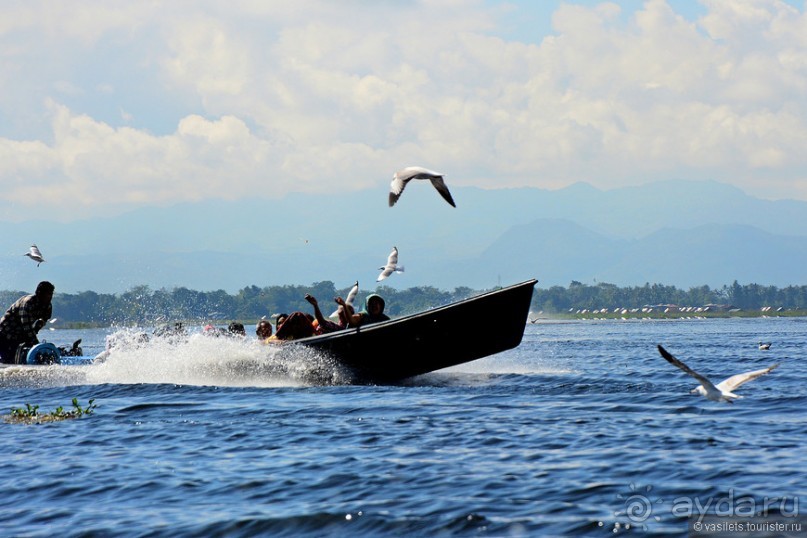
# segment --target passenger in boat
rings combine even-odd
[[[284,313],[282,313],[277,316],[275,323],[275,332],[276,332],[288,317],[288,314]]]
[[[217,328],[213,325],[209,323],[203,327],[202,332],[205,336],[210,336],[217,337],[219,336],[219,332]]]
[[[385,302],[383,298],[376,294],[371,294],[365,300],[365,309],[358,313],[353,313],[352,308],[340,297],[336,297],[336,301],[345,311],[349,327],[358,327],[391,319],[384,313],[385,306]]]
[[[268,338],[272,337],[273,333],[273,328],[271,323],[267,320],[262,320],[257,323],[256,329],[256,334],[259,340],[265,343]]]
[[[228,327],[227,332],[228,336],[235,337],[246,337],[246,332],[243,324],[239,322],[231,322]]]
[[[52,316],[52,299],[55,287],[51,282],[43,281],[38,284],[34,294],[21,297],[9,307],[0,320],[0,362],[7,363],[14,363],[16,352],[20,344],[33,346],[39,343],[37,335],[39,331]]]
[[[189,333],[185,327],[183,322],[177,322],[170,324],[171,323],[155,328],[152,332],[152,338],[174,345],[182,344],[188,341],[189,337]]]
[[[172,339],[183,339],[187,337],[187,332],[182,322],[175,322],[173,325],[167,324],[154,329],[152,334],[154,337]]]
[[[319,307],[317,299],[309,294],[305,294],[305,300],[313,306],[315,320],[314,324],[316,334],[325,334],[346,328],[343,324],[336,323],[324,317]]]
[[[313,317],[309,318],[310,315],[297,311],[289,315],[276,331],[274,336],[267,339],[267,342],[292,340],[309,337],[315,334],[314,326],[312,325]]]

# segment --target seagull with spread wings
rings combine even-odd
[[[743,373],[732,376],[715,385],[707,378],[692,369],[671,354],[659,344],[658,349],[663,358],[697,380],[701,384],[690,392],[705,396],[709,400],[720,402],[733,403],[733,400],[742,397],[733,393],[733,391],[742,385],[770,372],[779,366],[779,362],[767,368]]]
[[[451,206],[457,207],[443,179],[444,174],[421,167],[417,166],[411,166],[403,169],[395,173],[390,187],[389,200],[389,206],[392,207],[398,200],[409,181],[416,179],[424,180],[428,179],[434,187],[440,194]]]
[[[404,272],[404,266],[398,266],[398,251],[397,247],[394,247],[388,257],[386,265],[380,268],[382,271],[378,277],[377,282],[381,281],[385,279],[390,276],[394,272]]]
[[[33,260],[37,262],[37,267],[43,262],[45,261],[39,249],[36,244],[35,244],[30,247],[29,252],[25,253],[24,256],[28,256]]]

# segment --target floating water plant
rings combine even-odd
[[[66,410],[61,406],[57,407],[53,412],[40,414],[39,411],[39,405],[33,405],[26,403],[24,408],[12,408],[10,414],[3,417],[6,422],[11,423],[37,424],[79,418],[85,415],[91,415],[97,406],[94,399],[89,399],[87,407],[82,407],[79,403],[77,398],[72,398],[73,409]]]

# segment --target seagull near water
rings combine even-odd
[[[385,266],[380,268],[382,271],[378,277],[377,282],[381,281],[385,279],[390,276],[394,272],[404,272],[404,266],[397,266],[398,258],[398,252],[397,247],[393,247],[391,253],[389,254],[387,262]]]
[[[391,207],[397,202],[408,182],[413,179],[428,179],[434,187],[440,194],[451,206],[457,207],[444,181],[442,173],[437,172],[418,166],[411,166],[403,169],[395,173],[390,187],[389,200],[389,206]]]
[[[690,391],[704,396],[711,401],[733,403],[733,400],[742,397],[733,393],[733,391],[742,385],[770,372],[779,366],[779,362],[773,365],[764,369],[742,373],[730,377],[715,386],[709,379],[693,370],[671,354],[659,344],[658,349],[663,358],[686,373],[695,378],[701,385]]]
[[[24,256],[28,256],[33,260],[37,262],[37,268],[43,262],[45,261],[39,249],[36,244],[35,244],[30,247],[29,252],[25,253]]]
[[[771,343],[765,343],[760,341],[758,345],[760,350],[769,350],[771,346]]]

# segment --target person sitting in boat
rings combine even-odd
[[[209,323],[204,326],[202,330],[202,334],[206,336],[219,337],[220,335],[219,329],[211,324]]]
[[[314,318],[308,314],[299,311],[295,311],[287,317],[283,323],[278,327],[274,335],[266,339],[267,343],[292,340],[309,337],[315,335],[315,330],[312,322]]]
[[[391,319],[384,313],[385,306],[385,302],[383,298],[376,294],[369,294],[365,300],[365,309],[358,313],[355,313],[350,305],[347,305],[342,297],[337,297],[335,300],[345,311],[348,324],[349,327],[358,327]]]
[[[37,335],[39,331],[52,316],[52,299],[55,287],[51,282],[43,281],[37,285],[35,293],[21,297],[10,306],[0,320],[0,362],[7,363],[14,363],[18,347],[22,344],[32,347],[39,343]]]
[[[278,332],[277,331],[288,317],[288,313],[282,313],[277,315],[275,322],[275,332]]]
[[[152,333],[152,336],[158,338],[165,338],[173,341],[182,340],[187,338],[187,332],[182,322],[176,322],[173,324],[168,324],[155,328]]]
[[[256,334],[258,338],[261,342],[265,343],[268,338],[272,337],[273,333],[273,328],[271,322],[267,320],[262,320],[257,323],[256,328]]]
[[[228,326],[227,332],[228,336],[235,337],[246,337],[246,332],[243,324],[239,322],[231,322]]]

